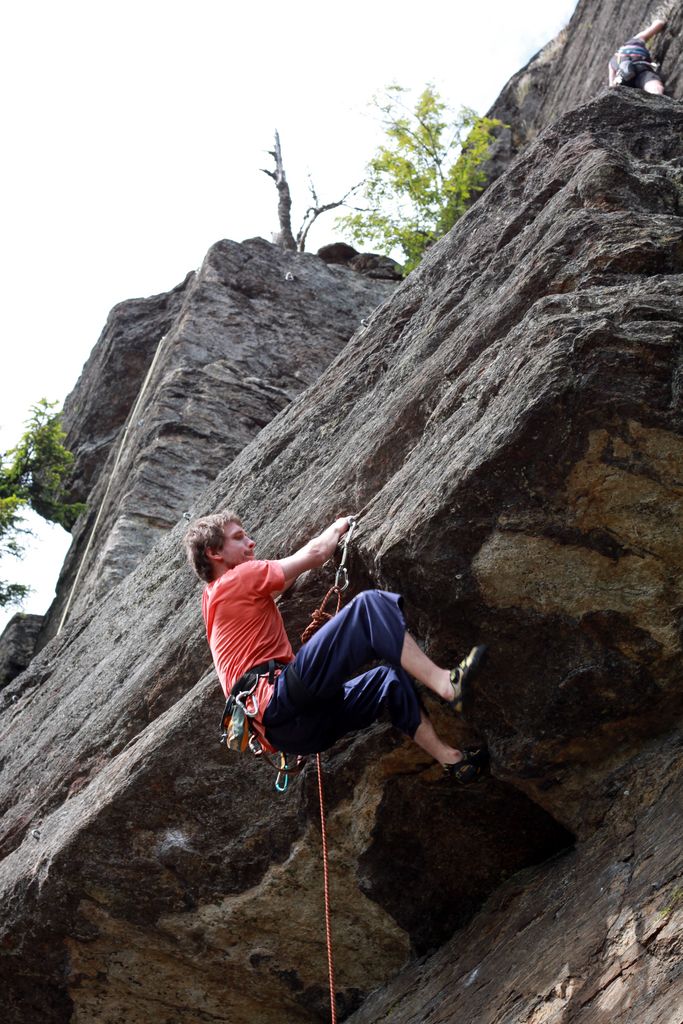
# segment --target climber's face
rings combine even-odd
[[[222,547],[216,551],[207,550],[208,556],[214,564],[217,575],[246,561],[254,558],[255,543],[247,534],[243,527],[239,523],[231,522],[224,527],[224,542]]]

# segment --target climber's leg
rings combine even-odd
[[[651,94],[662,95],[664,94],[664,84],[660,79],[654,78],[644,84],[643,90]]]
[[[453,700],[454,693],[449,670],[437,667],[421,650],[406,630],[400,595],[382,591],[369,590],[360,593],[343,609],[320,629],[298,652],[292,667],[310,694],[321,699],[328,699],[338,693],[344,682],[373,660],[380,660],[396,668],[400,667],[443,699],[449,701]]]
[[[461,761],[463,756],[460,750],[449,745],[442,741],[437,734],[431,721],[423,711],[421,715],[421,721],[413,737],[414,741],[437,761],[443,765],[454,764]]]
[[[427,657],[410,634],[406,632],[404,638],[400,656],[401,667],[417,680],[422,683],[443,699],[450,702],[454,695],[453,687],[450,680],[450,670],[439,667]]]
[[[323,701],[319,699],[302,708],[293,705],[287,685],[276,687],[263,719],[268,739],[277,748],[291,753],[304,754],[315,753],[328,749],[341,737],[369,727],[384,713],[388,714],[392,724],[407,736],[413,737],[418,730],[423,716],[422,704],[414,683],[403,669],[384,665],[379,665],[343,683],[342,688]]]

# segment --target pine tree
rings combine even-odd
[[[45,519],[70,529],[78,516],[85,508],[85,504],[67,501],[65,481],[73,460],[73,455],[63,445],[65,434],[61,425],[60,412],[53,411],[56,404],[42,399],[31,408],[25,432],[16,446],[0,456],[0,554],[22,557],[22,536],[31,532],[22,522],[22,512],[27,508],[31,508]],[[21,584],[8,584],[0,579],[0,607],[20,602],[31,589]]]

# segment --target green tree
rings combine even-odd
[[[503,124],[499,120],[478,116],[473,110],[463,107],[457,113],[449,109],[431,84],[426,87],[411,112],[404,99],[407,90],[394,84],[379,98],[374,99],[387,139],[368,164],[368,175],[361,189],[368,206],[337,218],[337,224],[358,244],[370,243],[386,254],[401,250],[404,256],[404,273],[414,269],[429,246],[449,230],[468,208],[474,194],[484,189],[486,178],[482,165],[488,153],[495,129]]]
[[[31,508],[45,519],[70,529],[78,516],[85,508],[85,504],[67,501],[65,479],[73,461],[73,456],[63,445],[65,434],[61,425],[60,412],[53,411],[56,404],[41,398],[31,409],[26,429],[17,446],[0,455],[0,555],[8,554],[17,557],[22,555],[22,535],[30,534],[30,530],[22,524],[22,513],[27,508]],[[8,584],[0,579],[0,607],[20,602],[31,589],[21,584]]]

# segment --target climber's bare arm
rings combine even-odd
[[[338,519],[318,536],[314,538],[293,554],[278,561],[285,574],[285,586],[280,593],[288,589],[300,574],[310,569],[322,566],[333,554],[341,537],[349,529],[350,517],[346,516]]]
[[[610,88],[614,87],[616,83],[615,78],[616,80],[616,74],[610,62],[608,65],[608,84]]]
[[[638,33],[634,37],[646,43],[651,37],[655,35],[666,27],[666,21],[662,19],[657,19],[645,29]]]

